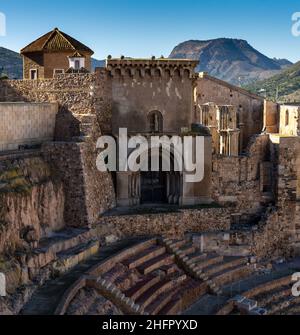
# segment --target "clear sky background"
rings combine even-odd
[[[172,50],[178,43],[192,39],[202,40],[225,37],[246,39],[251,45],[269,57],[286,58],[294,62],[300,61],[300,37],[296,38],[291,33],[292,22],[291,17],[294,12],[300,12],[300,0],[294,0],[157,0],[146,1],[140,0],[4,0],[0,0],[0,11],[6,15],[7,25],[7,36],[0,38],[0,45],[13,50],[18,51],[27,44],[43,34],[57,27],[84,43],[94,50],[96,58],[103,59],[110,54],[116,57],[122,55],[134,57],[146,57],[163,55],[168,56]]]

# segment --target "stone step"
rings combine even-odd
[[[291,308],[295,305],[299,304],[300,302],[300,297],[291,297],[287,298],[285,297],[281,299],[277,301],[278,302],[266,306],[269,315],[275,315],[284,310],[290,309]]]
[[[167,265],[160,267],[160,270],[165,273],[166,276],[174,274],[176,272],[178,272],[178,266],[175,264],[169,264],[171,265]]]
[[[99,241],[89,241],[89,242],[81,244],[75,247],[57,254],[58,260],[54,262],[53,266],[54,270],[61,274],[65,273],[69,271],[77,265],[82,262],[86,260],[94,255],[99,251],[100,245]]]
[[[71,229],[66,229],[58,232],[52,233],[51,237],[42,239],[39,244],[37,249],[33,250],[35,254],[49,252],[58,253],[71,248],[95,236],[97,232],[93,229],[83,228],[82,229],[78,228],[73,228]]]
[[[248,245],[231,245],[221,252],[224,256],[243,257],[250,256],[252,251],[250,246]]]
[[[169,303],[180,290],[180,287],[175,287],[170,290],[163,293],[158,296],[155,301],[154,301],[146,308],[146,312],[150,315],[156,315]]]
[[[300,315],[300,303],[295,303],[297,304],[293,304],[288,307],[281,310],[280,313],[276,313],[282,315]]]
[[[196,252],[196,248],[191,244],[187,244],[183,245],[183,246],[179,248],[178,253],[178,254],[182,256],[186,256],[192,254]]]
[[[184,284],[182,288],[180,293],[181,303],[181,310],[184,311],[197,301],[208,292],[208,287],[207,283],[196,280],[189,278]]]
[[[182,310],[181,305],[181,300],[179,297],[175,297],[177,298],[174,298],[165,305],[158,313],[158,315],[168,316],[169,315],[178,315],[181,311]]]
[[[169,265],[173,263],[176,256],[168,254],[163,254],[148,261],[142,264],[137,268],[139,272],[145,275],[150,273],[154,271],[162,266]]]
[[[122,262],[125,265],[130,269],[131,269],[135,268],[148,261],[161,255],[166,253],[166,249],[165,247],[155,246],[151,246],[151,247],[141,252],[137,255],[132,256],[131,258],[127,259]]]
[[[175,251],[179,249],[184,245],[186,244],[186,240],[171,240],[167,242],[167,244],[171,249]]]
[[[289,275],[273,280],[269,281],[257,286],[246,292],[243,295],[249,299],[252,299],[258,297],[262,295],[267,295],[269,291],[276,290],[280,290],[281,287],[290,285],[291,283],[291,275]]]
[[[106,273],[102,274],[102,278],[111,283],[115,283],[116,280],[120,277],[124,275],[125,271],[125,269],[119,264],[118,264],[112,268],[108,271]]]
[[[211,276],[217,273],[219,273],[227,269],[233,268],[240,265],[244,265],[248,263],[248,259],[246,258],[238,258],[229,261],[225,261],[215,264],[212,265],[203,269],[204,274],[210,277]]]
[[[186,280],[187,276],[185,275],[180,275],[176,278],[166,278],[162,280],[156,284],[151,287],[134,302],[139,305],[145,310],[147,306],[148,306],[160,295],[164,292],[170,290],[175,287],[180,283]]]
[[[147,278],[137,283],[135,286],[124,292],[125,295],[135,301],[151,287],[155,285],[161,280],[159,276],[155,276],[149,275]]]
[[[194,267],[195,271],[203,270],[205,268],[212,265],[217,264],[223,261],[224,257],[216,254],[212,254],[214,255],[209,255],[202,261],[198,262],[193,265],[195,265]]]
[[[225,285],[242,279],[248,276],[253,272],[253,268],[251,266],[247,265],[243,265],[241,266],[237,266],[226,270],[221,272],[222,273],[217,273],[212,276],[211,279],[218,287],[221,287]]]
[[[281,287],[274,290],[269,291],[266,293],[262,295],[255,297],[255,300],[257,300],[259,306],[265,307],[266,306],[276,302],[277,301],[283,298],[285,298],[291,296],[291,286],[283,286],[285,287]]]
[[[194,254],[190,254],[188,257],[188,261],[187,259],[186,264],[191,265],[198,262],[205,260],[207,258],[207,254],[203,253],[205,254],[198,253],[200,252],[195,252]]]

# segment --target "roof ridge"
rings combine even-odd
[[[42,46],[42,49],[44,49],[46,45],[50,40],[56,31],[58,31],[58,30],[56,27],[51,33],[47,39]]]
[[[68,45],[69,44],[75,51],[77,49],[74,46],[64,35],[58,28],[55,28],[52,32],[51,34],[45,43],[44,42],[43,49],[44,49],[54,36],[55,34],[56,33],[66,41]]]

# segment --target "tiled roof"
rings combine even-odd
[[[80,42],[63,32],[61,32],[57,27],[53,31],[49,32],[36,40],[21,50],[21,54],[29,53],[33,52],[52,51],[65,51],[84,52],[90,53],[92,55],[94,52],[89,48]]]

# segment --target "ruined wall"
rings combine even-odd
[[[59,75],[52,79],[34,81],[28,80],[6,81],[0,81],[0,100],[5,101],[57,102],[59,110],[56,121],[55,138],[61,142],[53,143],[42,150],[45,158],[58,172],[63,182],[66,196],[65,218],[67,225],[78,226],[94,223],[99,214],[113,206],[115,197],[111,175],[102,174],[96,170],[96,141],[102,133],[102,126],[106,125],[103,129],[110,129],[111,107],[111,91],[106,86],[107,74],[105,70],[99,69],[96,74],[81,74]],[[88,136],[83,144],[77,136],[84,134]]]
[[[296,136],[300,135],[300,107],[298,106],[290,106],[282,105],[281,104],[279,114],[280,112],[280,127],[279,131],[280,135],[291,136]]]
[[[0,254],[12,252],[17,249],[21,249],[26,250],[43,237],[53,231],[59,230],[64,227],[64,196],[63,185],[56,174],[44,160],[39,156],[0,161]]]
[[[231,157],[213,155],[212,197],[215,201],[224,205],[231,205],[243,213],[255,214],[261,210],[264,201],[262,197],[260,186],[260,164],[264,161],[268,159],[269,141],[268,135],[260,135],[253,138],[247,150],[247,156]]]
[[[263,127],[267,133],[278,133],[279,131],[279,118],[280,120],[279,113],[279,106],[278,104],[271,101],[265,100],[264,105],[264,127]]]
[[[115,191],[110,173],[105,173],[99,172],[96,168],[96,150],[91,148],[93,147],[87,143],[63,142],[52,142],[43,147],[44,156],[56,170],[63,182],[65,191],[65,209],[64,216],[66,224],[74,227],[87,226],[97,222],[100,214],[115,206]]]
[[[69,75],[59,75],[54,79],[47,79],[34,81],[32,80],[4,80],[0,82],[0,101],[3,102],[54,102],[58,103],[58,114],[57,121],[60,130],[64,119],[67,121],[64,131],[67,131],[69,136],[78,136],[79,123],[92,114],[96,115],[94,100],[94,91],[95,76],[92,74],[71,74]],[[65,128],[78,129],[74,133],[70,132]],[[61,137],[65,136],[64,133],[57,133],[56,136]]]
[[[35,144],[53,140],[54,136],[55,125],[57,110],[57,104],[41,103],[43,104],[31,103],[0,103],[0,151],[7,150],[14,150],[18,149],[19,145],[30,144]]]
[[[277,206],[272,208],[261,223],[260,228],[255,234],[254,239],[254,251],[258,256],[263,257],[289,256],[294,253],[298,254],[300,250],[296,250],[300,241],[297,233],[300,227],[300,218],[299,203],[297,199],[297,187],[299,180],[299,173],[300,167],[299,163],[300,151],[300,137],[282,137],[279,144],[278,187],[278,199]]]
[[[176,238],[183,237],[186,232],[203,232],[212,231],[229,230],[231,221],[231,208],[204,208],[202,209],[182,209],[177,212],[171,213],[152,214],[118,215],[106,216],[101,218],[101,223],[98,227],[101,236],[116,236],[119,238],[123,238],[129,236],[151,236],[160,235]]]
[[[241,131],[243,139],[243,147],[246,147],[251,137],[256,134],[260,134],[263,128],[263,115],[264,101],[263,99],[244,90],[212,77],[206,74],[200,73],[200,76],[197,81],[197,105],[202,105],[209,102],[212,102],[218,105],[235,105],[239,110],[239,127]]]

